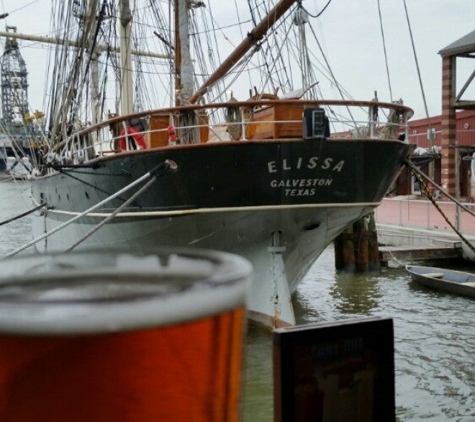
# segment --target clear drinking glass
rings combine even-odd
[[[185,421],[189,422],[238,421],[240,416],[241,381],[246,315],[246,300],[252,273],[251,263],[241,257],[216,251],[189,249],[164,249],[151,252],[136,252],[95,250],[19,257],[1,261],[0,288],[0,420],[4,422],[25,420],[72,421]]]

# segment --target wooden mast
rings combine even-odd
[[[174,0],[174,24],[175,46],[175,67],[174,65],[175,73],[175,105],[180,105],[179,96],[181,89],[181,45],[179,33],[179,28],[178,5],[179,0]]]
[[[19,39],[29,41],[35,41],[46,44],[51,44],[75,47],[79,48],[83,48],[80,42],[72,40],[61,38],[55,38],[44,36],[40,36],[28,34],[18,33],[14,33],[6,31],[0,31],[0,37],[5,37]],[[143,57],[147,57],[164,59],[168,59],[171,57],[168,55],[162,54],[138,50],[131,50],[132,55],[135,55]],[[99,45],[99,44],[94,47],[95,52],[100,53],[104,51],[119,53],[121,49],[108,45]]]
[[[121,92],[120,101],[121,107],[120,112],[122,115],[131,114],[133,111],[133,83],[132,76],[131,33],[131,27],[132,15],[130,9],[128,0],[121,0],[120,5],[120,26],[121,30],[120,41],[120,48],[121,70],[120,76],[121,82]]]
[[[255,28],[248,35],[233,52],[216,70],[198,90],[194,92],[189,101],[191,104],[196,103],[209,87],[219,80],[259,41],[283,14],[297,1],[295,0],[281,0]]]
[[[180,48],[181,52],[179,58],[180,60],[179,64],[180,68],[180,83],[179,92],[177,92],[177,96],[179,99],[179,104],[188,104],[194,89],[193,66],[190,50],[189,33],[189,25],[190,27],[188,12],[189,7],[188,0],[178,0],[177,5],[178,7],[175,12],[178,16],[178,33],[180,44]]]

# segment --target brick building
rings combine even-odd
[[[409,142],[416,144],[418,148],[411,160],[428,175],[430,174],[430,162],[434,167],[432,179],[446,190],[447,186],[443,187],[442,176],[442,115],[427,118],[409,121]],[[455,113],[455,142],[448,147],[459,153],[459,174],[454,170],[454,185],[457,183],[455,179],[459,178],[460,190],[459,195],[462,201],[471,201],[475,195],[475,187],[471,186],[472,169],[471,157],[475,150],[475,109],[471,110],[461,110]],[[415,178],[411,176],[411,169],[404,169],[392,194],[403,195],[420,193],[420,188]],[[456,196],[456,191],[450,194]]]
[[[457,63],[462,60],[475,59],[475,30],[438,52],[442,58],[442,115],[418,120],[410,121],[409,142],[414,143],[419,147],[411,160],[448,193],[462,201],[471,202],[475,200],[475,160],[471,158],[475,151],[475,99],[467,98],[467,88],[474,85],[475,75],[475,65],[473,73],[465,80],[458,80],[457,70]],[[417,182],[411,175],[410,169],[406,169],[401,175],[395,187],[393,194],[419,194],[419,187]]]

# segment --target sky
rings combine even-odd
[[[430,117],[441,113],[442,60],[438,52],[453,42],[475,30],[475,0],[332,0],[319,18],[315,18],[317,35],[336,77],[353,99],[372,100],[376,91],[380,101],[403,100],[404,104],[416,110],[414,118],[426,118],[426,107]],[[5,30],[6,25],[17,27],[17,32],[38,35],[48,35],[51,0],[0,0],[0,13],[6,12],[10,15],[0,23],[0,30]],[[45,49],[36,43],[20,40],[21,51],[29,72],[29,99],[32,109],[42,109],[44,96]],[[462,85],[475,69],[475,59],[465,59],[458,62],[458,79]],[[303,5],[312,14],[316,14],[326,5],[328,0],[304,0]],[[467,96],[475,100],[475,89],[472,84]],[[213,8],[224,4],[224,0],[212,0]],[[329,98],[338,98],[336,91],[327,94]],[[379,8],[384,29],[380,29]],[[414,55],[413,44],[416,52],[418,67]],[[408,13],[410,26],[407,21],[405,7]],[[384,44],[387,58],[385,61]],[[382,30],[385,41],[383,45]],[[232,0],[237,3],[242,0]]]

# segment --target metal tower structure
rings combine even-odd
[[[1,91],[1,95],[3,118],[5,123],[17,124],[21,125],[28,112],[28,95],[27,70],[25,62],[20,52],[17,39],[12,37],[6,37],[4,52],[0,59]],[[16,33],[16,27],[9,26],[5,29],[9,32]]]

